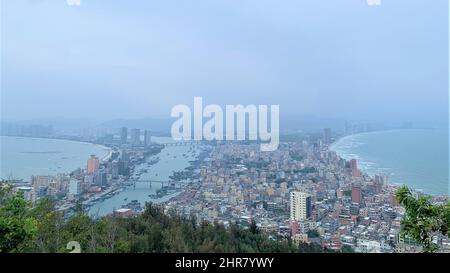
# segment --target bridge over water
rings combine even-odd
[[[190,182],[175,181],[159,180],[135,180],[137,181],[133,181],[133,186],[136,187],[136,184],[147,184],[149,188],[152,188],[153,183],[154,184],[160,184],[162,189],[164,186],[170,187],[171,186],[175,188],[180,188],[184,185],[186,185],[190,183]]]

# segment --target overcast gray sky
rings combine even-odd
[[[336,118],[385,120],[444,119],[448,118],[448,10],[448,0],[382,0],[380,6],[369,6],[365,0],[168,0],[161,1],[66,0],[2,0],[1,28],[2,32],[2,118],[12,120],[48,117],[93,117],[100,119],[153,117],[170,118],[171,107],[178,103],[193,104],[193,96],[203,96],[204,103],[231,104],[279,104],[281,115],[311,115]]]

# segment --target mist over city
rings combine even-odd
[[[319,261],[313,265],[354,265],[354,255],[340,255],[337,263],[330,260],[338,253],[428,253],[450,253],[449,72],[449,0],[227,0],[0,0],[0,91],[0,256],[4,253],[92,253],[97,265],[115,264],[100,259],[94,253],[143,253],[144,269],[158,265],[170,272],[285,269],[291,270],[313,262],[307,253],[318,253]],[[387,264],[378,260],[365,263],[363,267]],[[116,255],[121,264],[139,264]],[[394,260],[403,266],[415,262]],[[84,265],[77,260],[66,265]],[[42,257],[34,265],[46,264]]]
[[[86,126],[99,125],[116,120],[156,119],[170,125],[170,109],[177,104],[192,104],[193,96],[201,96],[209,104],[279,104],[286,129],[310,128],[311,120],[342,129],[346,120],[353,122],[394,123],[412,122],[424,126],[444,127],[448,122],[448,31],[446,1],[438,0],[431,5],[425,1],[385,1],[379,6],[368,5],[365,1],[284,1],[278,4],[271,1],[197,1],[193,4],[185,1],[133,1],[126,5],[116,1],[80,1],[80,5],[71,5],[65,1],[27,0],[2,2],[2,121],[30,121],[34,123]]]

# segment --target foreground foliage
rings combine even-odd
[[[174,213],[165,214],[160,206],[152,204],[147,204],[144,213],[135,217],[125,218],[103,217],[96,219],[90,217],[81,210],[66,220],[60,212],[54,211],[54,203],[48,199],[42,199],[34,208],[30,208],[20,192],[13,195],[11,189],[5,184],[0,184],[0,252],[68,252],[67,243],[71,241],[79,242],[82,252],[122,253],[127,252],[243,252],[265,252],[269,253],[284,252],[320,252],[327,251],[318,245],[301,244],[298,248],[290,240],[279,238],[273,240],[261,233],[253,222],[247,230],[233,223],[229,227],[216,223],[212,224],[204,222],[199,225],[194,217],[189,219],[178,216]]]
[[[434,252],[437,250],[437,246],[432,242],[433,236],[439,233],[443,235],[448,236],[450,225],[450,202],[443,205],[433,205],[428,196],[422,196],[418,198],[415,198],[408,187],[402,185],[396,192],[396,197],[399,202],[405,209],[405,215],[401,222],[402,228],[402,236],[406,236],[421,244],[424,252]]]

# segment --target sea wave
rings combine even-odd
[[[448,150],[441,147],[448,147],[448,132],[445,130],[416,130],[394,130],[365,133],[348,136],[341,138],[330,146],[330,150],[334,151],[341,157],[347,160],[354,159],[358,161],[359,168],[365,173],[372,176],[379,174],[388,176],[390,183],[406,184],[415,189],[423,189],[425,193],[434,194],[449,194],[449,171]]]

